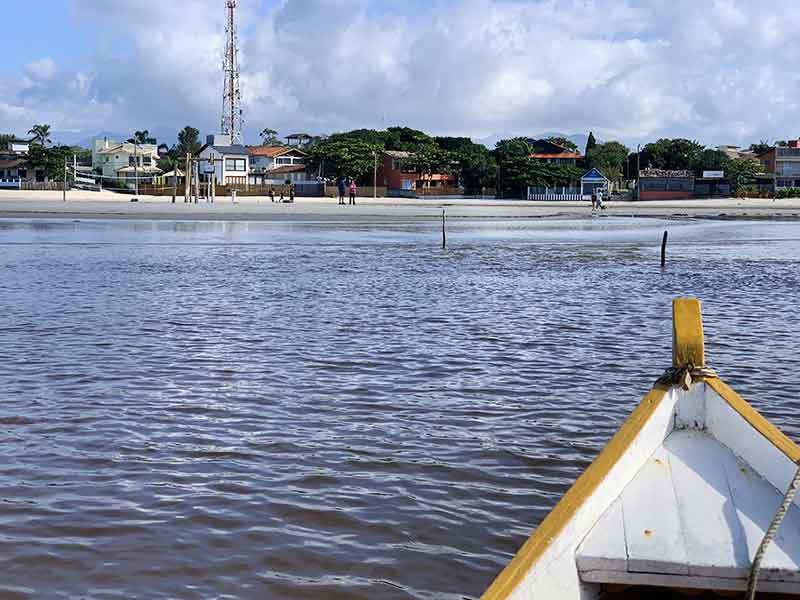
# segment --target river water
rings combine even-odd
[[[693,294],[703,299],[709,361],[729,383],[793,438],[799,439],[798,279],[800,271],[800,224],[793,223],[608,219],[450,222],[447,249],[442,251],[438,224],[379,225],[27,220],[0,220],[0,453],[0,598],[476,598],[617,428],[671,359],[670,299]],[[669,228],[668,269],[658,268],[660,239]]]

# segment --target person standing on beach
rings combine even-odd
[[[289,201],[290,203],[294,203],[295,195],[295,189],[294,184],[290,184],[289,189],[289,195],[290,199]]]
[[[593,191],[591,195],[592,212],[593,211],[594,212],[596,208],[597,198],[597,196],[595,191]]]
[[[345,196],[346,188],[345,178],[340,178],[338,183],[339,199],[339,204],[344,206],[345,202],[344,200]]]
[[[274,188],[271,186],[270,185],[269,192],[269,196],[271,200],[271,202],[275,202]]]
[[[349,194],[350,205],[354,205],[356,204],[355,200],[357,191],[357,186],[355,182],[355,180],[351,180],[351,182],[349,188],[350,196]]]

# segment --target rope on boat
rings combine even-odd
[[[747,591],[745,596],[746,600],[754,600],[756,592],[757,582],[763,558],[770,544],[776,535],[783,520],[791,505],[800,484],[800,464],[794,476],[790,483],[782,502],[769,527],[754,557],[748,581]]]
[[[657,383],[671,385],[679,385],[685,390],[689,390],[694,382],[703,378],[716,378],[717,376],[715,369],[707,367],[695,367],[692,365],[687,365],[682,367],[671,367],[667,369],[657,381]]]

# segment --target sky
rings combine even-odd
[[[409,126],[439,135],[469,136],[477,140],[552,131],[584,135],[591,129],[600,140],[618,139],[631,146],[664,137],[687,137],[711,146],[797,138],[800,79],[794,51],[800,20],[795,0],[386,0],[239,0],[242,81],[247,143],[258,143],[258,132],[269,126],[284,135],[297,132],[321,134],[361,127]],[[204,134],[218,131],[222,102],[225,0],[3,0],[4,20],[4,55],[0,67],[0,132],[25,134],[34,123],[50,123],[56,141],[74,142],[104,132],[127,134],[146,128],[170,144],[180,128],[191,124]]]

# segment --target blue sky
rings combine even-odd
[[[590,128],[602,139],[619,139],[631,145],[665,136],[693,137],[709,145],[795,138],[800,81],[792,51],[800,21],[796,0],[669,0],[263,0],[241,0],[242,75],[248,141],[255,142],[261,128],[326,133],[352,128],[403,124],[441,134],[486,137],[554,131],[585,134]],[[220,111],[224,0],[5,0],[4,55],[0,71],[0,130],[24,134],[33,123],[49,122],[60,138],[70,142],[103,131],[126,133],[146,127],[168,141],[188,123],[206,132],[216,131]]]

